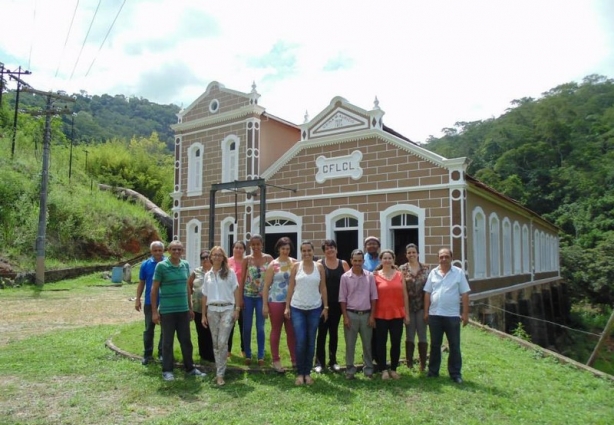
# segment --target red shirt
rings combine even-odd
[[[378,300],[375,313],[375,319],[381,319],[388,320],[392,319],[405,318],[405,306],[403,292],[403,287],[404,283],[402,278],[402,274],[398,271],[395,272],[391,280],[388,280],[378,271],[374,273],[378,296]]]

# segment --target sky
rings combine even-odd
[[[554,87],[595,74],[614,77],[614,0],[379,0],[312,0],[307,2],[272,0],[124,0],[0,0],[0,59],[10,71],[20,66],[33,74],[21,77],[36,89],[78,93],[138,96],[154,102],[188,107],[215,80],[232,89],[248,93],[254,81],[261,96],[259,103],[270,113],[299,125],[304,122],[306,111],[312,119],[337,95],[364,109],[372,110],[376,96],[384,113],[384,123],[417,143],[442,135],[442,129],[459,122],[481,120],[502,115],[514,99],[537,97]]]

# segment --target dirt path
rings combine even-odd
[[[0,292],[0,346],[15,340],[19,340],[34,335],[40,334],[56,329],[68,329],[91,325],[123,323],[142,319],[142,314],[134,310],[134,298],[136,290],[136,284],[119,286],[113,285],[90,286],[68,290],[57,290],[50,286],[39,292],[25,288],[17,291],[13,289],[6,293]]]

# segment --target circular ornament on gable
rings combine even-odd
[[[209,106],[209,110],[211,113],[215,113],[219,111],[220,104],[218,100],[217,99],[213,99],[210,103]]]
[[[459,181],[461,177],[461,176],[460,172],[456,170],[451,173],[451,179],[454,181]]]

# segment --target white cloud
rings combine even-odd
[[[203,92],[209,82],[216,80],[233,89],[249,92],[253,79],[258,85],[262,105],[273,114],[301,124],[306,109],[313,118],[337,94],[368,110],[378,95],[386,124],[414,140],[421,141],[458,121],[484,119],[501,114],[513,99],[538,95],[555,86],[594,73],[607,74],[614,63],[614,8],[605,0],[477,1],[330,1],[292,2],[273,0],[257,3],[245,0],[210,2],[194,0],[128,0],[102,50],[98,49],[123,0],[102,2],[72,79],[70,76],[97,5],[98,0],[81,0],[65,52],[61,54],[76,1],[2,0],[3,16],[14,16],[20,19],[3,19],[3,33],[22,36],[0,38],[0,58],[10,69],[21,65],[34,71],[27,79],[35,88],[78,92],[81,88],[92,94],[110,93],[142,96],[156,102],[188,105]],[[94,58],[95,63],[89,74],[85,75]]]

